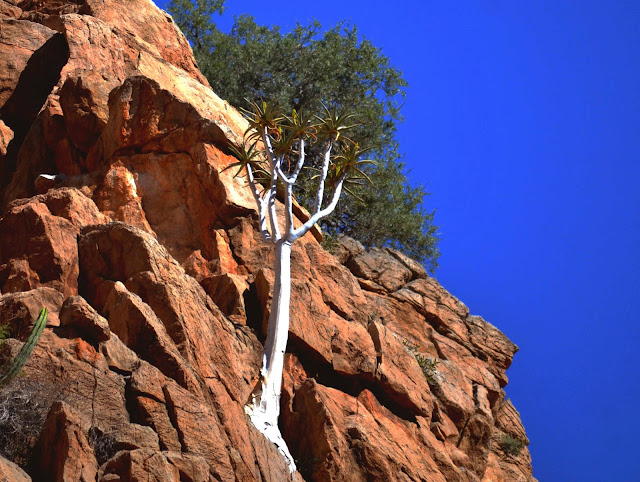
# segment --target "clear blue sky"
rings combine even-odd
[[[437,208],[436,222],[442,233],[439,281],[476,313],[497,326],[521,347],[509,372],[511,381],[506,390],[521,414],[531,442],[534,475],[543,482],[640,481],[637,432],[640,422],[640,187],[640,1],[539,0],[523,2],[488,0],[451,2],[433,1],[326,0],[318,2],[227,1],[228,10],[218,23],[228,30],[233,14],[250,13],[260,24],[281,25],[285,30],[316,17],[326,28],[343,19],[351,20],[403,73],[410,86],[398,137],[413,178],[434,193],[425,201],[428,208]]]

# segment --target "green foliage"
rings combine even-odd
[[[437,266],[437,259],[439,255],[437,226],[433,224],[434,212],[427,212],[422,205],[422,199],[425,193],[423,187],[406,185],[403,164],[394,160],[387,159],[377,164],[376,170],[371,173],[370,177],[375,189],[361,189],[358,194],[363,202],[343,203],[337,207],[335,213],[325,224],[325,230],[332,234],[342,233],[357,239],[366,247],[377,246],[388,246],[399,250],[423,263],[433,272]]]
[[[0,343],[10,337],[11,333],[11,328],[9,324],[7,323],[2,323],[4,324],[0,324]]]
[[[199,49],[204,47],[204,39],[207,39],[212,33],[211,16],[215,13],[223,13],[224,9],[224,0],[172,0],[169,10],[173,16],[176,23],[187,37],[193,44],[194,49]]]
[[[337,237],[332,235],[328,233],[324,233],[322,241],[321,244],[323,248],[332,254],[335,254],[335,251],[339,244],[337,240]]]
[[[323,115],[323,106],[338,109],[348,108],[353,111],[354,137],[373,150],[369,155],[378,161],[377,165],[362,165],[363,177],[370,177],[376,187],[372,189],[362,185],[347,185],[345,191],[353,195],[353,202],[340,204],[333,213],[322,221],[323,228],[332,234],[345,233],[362,242],[366,246],[390,246],[400,249],[424,264],[433,272],[437,265],[437,229],[433,224],[434,212],[425,211],[422,202],[427,193],[422,186],[411,185],[398,152],[395,136],[397,124],[402,121],[400,109],[404,100],[407,84],[402,75],[382,52],[368,40],[359,35],[356,27],[342,23],[324,32],[318,22],[297,26],[285,34],[277,27],[260,26],[248,15],[237,17],[229,35],[217,29],[211,18],[211,13],[222,13],[225,0],[172,0],[168,9],[191,43],[200,68],[217,94],[238,108],[251,109],[250,99],[270,99],[290,111]],[[303,172],[298,180],[296,194],[299,201],[308,208],[313,204],[316,183],[312,182],[312,174]],[[313,149],[308,153],[310,159],[321,159]]]
[[[525,446],[524,442],[508,434],[503,434],[499,441],[499,446],[506,454],[514,457],[519,455]]]
[[[436,377],[438,373],[437,368],[439,363],[439,359],[426,357],[424,355],[420,354],[415,344],[407,340],[403,340],[402,342],[407,351],[413,355],[418,363],[426,379],[430,383],[434,383]]]
[[[0,386],[10,381],[18,375],[28,359],[36,345],[42,332],[45,329],[48,312],[46,308],[42,308],[36,321],[29,337],[14,360],[9,365],[5,372],[0,378]]]
[[[359,144],[346,135],[356,126],[349,123],[351,115],[345,111],[338,112],[334,109],[325,109],[325,117],[315,116],[317,123],[313,124],[310,117],[299,116],[294,108],[291,116],[283,115],[284,110],[274,101],[251,101],[251,109],[243,109],[249,123],[241,145],[229,144],[228,146],[238,160],[224,169],[239,167],[236,176],[245,170],[260,173],[264,180],[271,180],[273,163],[281,167],[283,171],[296,176],[298,162],[291,163],[292,158],[299,154],[302,143],[312,152],[314,146],[321,145],[327,155],[328,163],[325,167],[329,171],[323,186],[333,188],[342,181],[345,185],[358,186],[371,179],[363,172],[363,166],[374,161],[359,159],[368,149],[360,149]],[[256,148],[257,143],[262,141],[271,148],[263,150]],[[312,178],[320,177],[319,183],[324,180],[326,176],[319,175]],[[276,182],[283,183],[282,179],[278,178]],[[286,160],[286,165],[281,164]]]

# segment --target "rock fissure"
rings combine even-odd
[[[306,355],[305,351],[295,351],[290,351],[298,358],[306,371],[314,374],[313,378],[321,385],[338,390],[351,396],[357,399],[360,394],[366,390],[372,393],[380,403],[392,413],[398,417],[409,422],[416,423],[416,415],[392,399],[372,376],[368,378],[364,375],[359,376],[355,375],[345,375],[332,370],[329,365],[320,366]],[[313,369],[309,370],[313,365]]]
[[[69,47],[63,34],[53,33],[45,43],[32,53],[20,75],[9,97],[0,108],[0,117],[4,122],[14,133],[14,137],[9,143],[3,164],[0,170],[3,188],[8,185],[16,168],[18,155],[28,131],[53,88],[59,80],[61,71],[69,59]],[[4,200],[4,205],[8,204],[8,200]]]
[[[164,395],[166,411],[170,422],[173,427],[177,433],[178,439],[180,443],[181,448],[183,452],[189,452],[188,448],[185,442],[185,435],[181,429],[177,417],[177,408],[166,386],[163,386],[162,389]],[[184,410],[183,407],[179,409]]]

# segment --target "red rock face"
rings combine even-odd
[[[291,318],[280,424],[300,471],[292,476],[274,446],[252,427],[243,410],[258,380],[273,285],[273,248],[258,237],[255,206],[245,180],[224,169],[234,161],[224,145],[240,139],[247,125],[242,116],[208,89],[185,39],[168,16],[146,0],[0,0],[0,158],[2,215],[0,219],[0,320],[8,324],[9,338],[0,349],[4,361],[16,355],[42,305],[50,311],[47,327],[18,381],[0,389],[2,400],[29,400],[30,412],[15,409],[0,434],[19,428],[24,436],[0,439],[0,473],[12,480],[87,480],[228,481],[278,480],[357,481],[374,480],[459,481],[533,480],[525,432],[518,413],[504,393],[506,372],[517,349],[498,329],[474,315],[414,261],[391,249],[364,250],[357,242],[344,238],[332,256],[319,245],[319,231],[296,242],[293,247]],[[302,221],[309,215],[297,205],[295,213]],[[11,464],[7,457],[20,461],[27,473]]]

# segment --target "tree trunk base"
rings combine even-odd
[[[253,403],[252,404],[245,406],[245,410],[255,428],[261,433],[270,441],[275,444],[279,452],[284,456],[290,471],[290,474],[296,472],[296,466],[293,458],[283,438],[277,423],[272,423],[269,416],[257,406]]]

